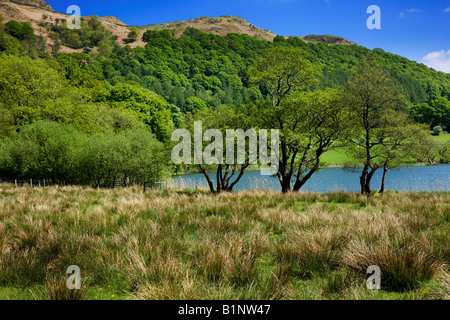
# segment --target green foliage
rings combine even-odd
[[[280,129],[280,150],[271,150],[279,155],[280,162],[277,174],[284,193],[290,191],[294,180],[293,189],[298,192],[320,167],[322,155],[339,139],[345,139],[347,126],[346,114],[343,109],[342,93],[338,90],[332,89],[309,91],[310,88],[318,83],[317,77],[320,72],[309,64],[306,58],[306,51],[283,48],[277,48],[271,50],[249,70],[249,78],[251,82],[259,85],[264,93],[270,97],[271,103],[263,103],[251,111],[259,126],[263,128]]]
[[[54,69],[44,61],[23,57],[3,55],[0,60],[0,109],[4,125],[3,129],[9,128],[9,132],[19,130],[21,126],[45,119],[72,124],[78,129],[90,134],[101,132],[114,132],[141,127],[142,123],[128,110],[112,110],[106,107],[103,102],[93,103],[90,90],[74,87],[69,82],[73,82],[78,85],[92,85],[94,90],[96,83],[98,91],[101,87],[93,79],[83,75],[83,71],[79,69],[77,74],[71,66],[65,66],[67,81],[60,69],[61,65],[56,64]],[[60,60],[63,66],[65,60]],[[70,59],[71,63],[77,60]],[[2,133],[7,135],[7,131]]]
[[[14,20],[10,20],[9,22],[5,24],[6,30],[7,33],[16,38],[20,40],[23,40],[34,35],[34,30],[29,22],[19,22]]]
[[[3,53],[9,54],[18,55],[23,52],[23,49],[19,40],[15,38],[7,33],[0,30],[0,52],[5,52]]]
[[[193,96],[186,99],[186,101],[183,110],[186,113],[194,113],[203,109],[207,108],[207,104],[204,101],[197,97]]]
[[[89,55],[82,53],[72,53],[70,54],[58,54],[56,58],[58,65],[56,68],[60,69],[65,77],[69,82],[72,85],[89,89],[95,92],[101,92],[104,88],[102,83],[103,77],[99,71],[98,66]]]
[[[440,149],[437,143],[430,137],[429,133],[425,132],[422,132],[414,137],[415,144],[411,150],[413,154],[418,160],[420,162],[426,163],[432,165],[438,163],[439,153],[440,155]]]
[[[36,120],[57,115],[51,113],[52,111],[64,108],[71,93],[65,86],[65,82],[59,73],[55,70],[49,67],[44,61],[27,58],[21,58],[14,56],[5,56],[4,54],[0,60],[0,108],[8,110],[13,116],[13,125],[18,126],[30,123]]]
[[[287,95],[298,90],[305,90],[310,88],[314,85],[318,83],[317,78],[319,74],[316,69],[311,66],[307,59],[307,53],[302,50],[297,50],[281,48],[275,48],[267,51],[263,58],[257,61],[248,73],[250,82],[258,85],[262,88],[264,93],[270,96],[272,101],[273,106],[280,106],[282,99]]]
[[[221,37],[188,27],[180,38],[175,38],[169,30],[144,32],[142,39],[148,43],[145,48],[120,47],[113,35],[94,17],[83,21],[81,30],[69,30],[64,19],[41,26],[49,30],[54,43],[51,59],[45,51],[44,38],[34,36],[31,26],[15,21],[0,25],[0,97],[1,125],[0,138],[9,137],[26,126],[40,120],[48,120],[71,125],[77,130],[89,135],[102,134],[106,135],[148,127],[160,141],[168,141],[173,129],[184,126],[185,115],[214,111],[226,104],[238,110],[249,108],[254,116],[252,126],[273,124],[277,128],[277,117],[284,117],[290,124],[300,119],[292,118],[307,106],[321,113],[325,102],[336,105],[339,100],[330,88],[339,88],[346,85],[354,66],[369,55],[393,80],[388,82],[405,94],[409,102],[403,101],[397,105],[397,112],[407,107],[416,121],[445,129],[449,126],[450,76],[380,50],[370,50],[356,45],[346,46],[307,43],[296,37],[277,37],[273,43],[245,35],[231,34]],[[299,154],[306,139],[302,132],[289,132],[290,128],[285,128],[286,145],[295,145]],[[58,53],[61,45],[83,49],[84,53]],[[293,91],[317,90],[317,96],[307,93],[291,97]],[[278,108],[273,115],[268,110],[268,100]],[[137,38],[138,30],[130,29],[129,40]],[[293,98],[290,108],[282,101]],[[386,159],[385,150],[376,161]],[[306,128],[314,122],[305,122]],[[292,110],[292,105],[300,108]]]
[[[108,81],[114,81],[118,77],[137,76],[140,84],[165,97],[167,101],[183,109],[185,99],[195,96],[207,102],[209,106],[230,105],[241,105],[250,100],[261,99],[261,94],[266,95],[250,83],[247,75],[251,66],[265,54],[266,50],[279,47],[304,50],[311,64],[321,71],[322,75],[319,89],[330,87],[335,88],[345,86],[353,68],[368,54],[372,54],[375,60],[393,76],[396,82],[400,84],[409,101],[416,104],[431,101],[433,97],[449,97],[450,77],[404,58],[379,50],[372,51],[356,45],[331,45],[307,43],[297,37],[277,37],[273,43],[245,35],[231,34],[223,37],[205,33],[197,29],[187,28],[180,39],[175,38],[169,30],[156,31],[150,30],[144,33],[143,40],[149,44],[145,48],[125,49],[114,48],[109,64],[104,65],[105,76]],[[113,71],[111,64],[117,66]]]
[[[132,110],[139,118],[144,123],[150,127],[151,129],[161,141],[169,139],[174,127],[171,111],[171,106],[162,98],[153,92],[134,83],[123,83],[113,87],[106,98],[108,102],[110,102],[113,107]]]
[[[365,56],[372,54],[375,60],[392,75],[396,82],[400,84],[411,103],[416,104],[427,102],[444,97],[449,98],[450,76],[404,58],[390,54],[378,49],[372,51],[356,45],[333,45],[307,43],[297,37],[277,37],[273,43],[245,35],[232,34],[222,37],[191,28],[186,29],[181,38],[175,38],[169,30],[156,31],[150,30],[144,33],[142,39],[149,44],[144,48],[121,47],[116,43],[115,37],[94,17],[83,21],[81,30],[69,30],[63,20],[47,26],[55,43],[52,54],[57,54],[60,44],[77,49],[82,49],[94,59],[87,62],[86,69],[92,68],[96,78],[101,81],[106,80],[113,85],[129,81],[134,81],[164,97],[168,102],[183,110],[187,98],[194,96],[206,102],[209,108],[223,104],[232,105],[242,105],[249,100],[254,101],[268,95],[250,83],[247,74],[251,66],[265,54],[266,50],[279,47],[304,50],[311,64],[321,71],[322,75],[319,88],[323,89],[328,87],[337,88],[345,85],[351,73],[352,68]],[[0,32],[0,50],[15,54],[23,53],[33,57],[44,56],[41,46],[46,43],[38,39],[18,42],[6,32]],[[134,39],[138,30],[130,29],[130,41]],[[92,51],[97,45],[98,51]]]
[[[418,123],[429,124],[431,129],[439,125],[443,128],[450,128],[450,101],[445,98],[440,98],[427,103],[423,103],[411,106],[409,110],[410,113]]]
[[[51,25],[51,32],[50,36],[54,41],[58,41],[67,46],[74,49],[79,49],[88,47],[91,48],[95,46],[99,46],[104,48],[108,46],[112,48],[113,47],[114,39],[110,31],[103,26],[95,17],[91,17],[88,21],[82,20],[80,29],[68,29],[66,22],[59,25],[57,20],[56,24]]]
[[[124,39],[124,42],[127,43],[131,43],[136,41],[139,35],[140,31],[136,27],[132,27],[131,26],[130,31],[126,39]]]
[[[214,159],[210,161],[203,160],[201,164],[196,164],[196,159],[192,158],[190,169],[202,173],[206,178],[209,188],[212,193],[231,192],[236,185],[241,179],[244,172],[254,160],[250,160],[250,153],[256,154],[256,150],[246,150],[243,152],[239,152],[235,148],[234,160],[234,164],[229,164],[229,158],[226,149],[230,142],[232,143],[243,138],[240,133],[236,133],[237,138],[232,138],[233,140],[228,140],[228,134],[227,129],[240,129],[245,131],[252,128],[252,123],[250,118],[244,113],[234,108],[224,105],[213,108],[208,108],[204,107],[194,112],[186,113],[185,126],[192,136],[195,134],[196,129],[194,125],[196,121],[202,121],[202,134],[205,134],[208,130],[212,130],[216,133],[220,132],[225,139],[222,140],[222,144],[216,144],[218,138],[214,133],[211,142],[214,138],[213,144],[205,142],[203,147],[211,150],[210,156]],[[215,172],[214,176],[217,178],[215,184],[211,178],[211,172]],[[220,151],[223,155],[220,159]],[[195,154],[190,155],[195,157]]]
[[[16,136],[11,139],[4,147],[2,151],[3,156],[0,165],[0,172],[3,177],[19,178],[51,179],[56,182],[69,181],[73,181],[77,166],[80,158],[78,153],[83,144],[83,135],[72,128],[55,123],[39,121],[26,127]]]
[[[408,140],[420,134],[420,129],[410,124],[407,114],[402,110],[402,106],[404,98],[399,87],[389,73],[369,57],[356,67],[346,90],[346,101],[347,109],[352,120],[350,124],[351,131],[351,138],[347,140],[347,146],[349,151],[353,156],[357,164],[364,167],[360,180],[361,186],[361,194],[370,195],[372,191],[371,180],[377,169],[384,168],[384,175],[396,159],[405,157],[413,151],[412,143]],[[380,192],[384,191],[384,178]]]
[[[439,136],[443,131],[443,130],[441,126],[437,126],[433,128],[433,131],[436,136]]]
[[[287,41],[285,37],[281,36],[276,36],[273,41],[275,43],[287,43]]]
[[[42,57],[47,57],[48,55],[46,51],[46,43],[43,36],[35,36],[33,27],[29,23],[11,20],[4,25],[0,22],[0,52],[4,52],[8,54],[15,54],[13,55],[25,54],[33,58]]]
[[[106,133],[90,136],[86,136],[70,126],[47,121],[38,121],[23,128],[20,133],[10,138],[6,143],[1,146],[0,167],[0,178],[46,179],[61,184],[75,184],[101,186],[110,181],[121,181],[125,184],[142,184],[150,179],[159,181],[169,174],[170,168],[166,149],[148,130],[133,130],[120,133]]]

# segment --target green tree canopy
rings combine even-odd
[[[364,166],[360,180],[362,194],[368,195],[372,194],[371,181],[376,171],[386,164],[386,146],[395,142],[406,127],[407,117],[403,115],[402,106],[404,98],[400,88],[393,80],[388,72],[379,65],[369,56],[368,58],[356,67],[351,77],[346,91],[347,107],[352,119],[351,127],[353,130],[352,137],[349,141],[349,149],[357,161]]]
[[[112,88],[107,97],[107,101],[109,101],[113,107],[123,108],[131,110],[152,130],[161,141],[169,139],[174,128],[170,105],[161,97],[157,95],[157,94],[134,83],[123,83],[117,85]]]

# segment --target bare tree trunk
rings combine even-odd
[[[360,178],[361,192],[362,195],[365,195],[366,193],[366,181],[368,173],[369,166],[366,164],[364,167],[362,174]]]
[[[280,179],[282,189],[282,193],[289,193],[287,192],[291,191],[291,176],[287,175],[283,175],[282,178],[283,179]]]
[[[316,162],[314,166],[303,178],[301,177],[303,170],[304,167],[306,163],[306,154],[305,152],[301,164],[297,172],[297,177],[296,182],[293,189],[295,192],[299,192],[300,190],[319,168],[321,163],[321,155],[328,150],[322,146],[316,151]]]
[[[214,185],[208,173],[204,168],[200,167],[200,168],[206,179],[211,192],[214,193],[216,193],[214,187]]]
[[[372,193],[371,185],[371,181],[374,175],[378,168],[377,166],[373,167],[371,171],[369,173],[369,167],[370,166],[366,165],[360,178],[361,190],[361,194],[370,196]]]
[[[384,193],[385,189],[386,178],[388,170],[388,164],[387,162],[384,164],[382,181],[381,186],[379,193],[382,194]]]
[[[245,170],[249,165],[244,165],[242,166],[241,167],[241,168],[238,178],[233,182],[229,188],[230,193],[231,192],[236,184],[240,181],[244,174]]]
[[[285,139],[286,138],[281,138],[281,151],[282,157],[280,165],[278,174],[280,183],[282,188],[282,193],[287,193],[292,190],[291,189],[292,168],[293,162],[291,162],[291,168],[289,171],[289,163],[287,145]],[[284,128],[283,127],[281,120],[280,121],[280,128]]]
[[[366,176],[364,187],[364,190],[363,195],[371,196],[372,192],[371,185],[371,181],[374,175],[378,168],[376,167],[374,167]]]
[[[304,178],[301,178],[297,177],[297,181],[294,186],[294,189],[292,189],[296,192],[299,192],[300,190],[313,175],[318,169],[320,165],[320,158],[319,158],[316,163],[314,167],[306,174]],[[299,175],[301,174],[299,173],[298,173]]]

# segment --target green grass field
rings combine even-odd
[[[450,134],[442,134],[438,136],[432,135],[431,136],[434,142],[435,141],[436,143],[443,144],[450,143]]]
[[[450,246],[450,196],[446,193],[389,193],[381,197],[366,198],[356,194],[283,194],[272,192],[244,192],[216,195],[191,191],[155,191],[144,193],[138,188],[107,190],[73,187],[36,189],[0,185],[0,299],[78,299],[99,300],[122,299],[327,299],[450,299]],[[366,270],[369,265],[378,265],[382,271],[382,291],[374,292],[366,289]],[[69,291],[66,286],[66,270],[69,265],[80,266],[83,288],[79,291]]]
[[[322,156],[322,164],[333,167],[339,167],[343,166],[347,163],[351,162],[351,158],[347,155],[343,149],[334,149],[329,151]],[[443,144],[450,143],[450,134],[442,134],[438,136],[431,135],[430,132],[430,136],[437,144]],[[417,162],[412,158],[404,164],[406,165],[413,165]]]
[[[329,166],[342,166],[346,163],[350,161],[350,157],[346,154],[344,150],[340,149],[335,149],[329,151],[322,156],[322,163]]]

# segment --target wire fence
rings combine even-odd
[[[5,179],[0,179],[0,184],[11,184],[17,186],[21,186],[42,187],[46,187],[59,185],[61,184],[59,184],[47,179],[13,179],[9,180]]]
[[[45,179],[0,179],[0,184],[6,184],[18,186],[18,187],[27,186],[34,188],[42,188],[54,186],[58,186],[62,187],[64,186],[68,186],[68,184],[59,183],[51,180]],[[168,181],[160,181],[150,180],[137,185],[143,186],[144,192],[148,190],[163,190],[168,188]],[[96,187],[100,188],[109,189],[124,188],[132,186],[135,186],[135,184],[129,184],[128,182],[120,181],[104,181]]]

